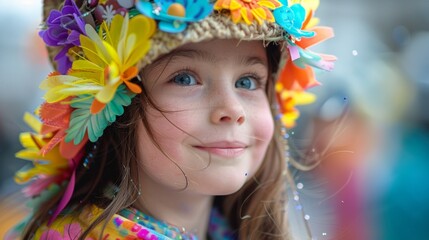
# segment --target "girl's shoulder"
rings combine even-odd
[[[86,206],[78,216],[71,215],[64,215],[60,216],[56,219],[48,226],[48,224],[44,224],[39,228],[35,234],[34,239],[78,239],[81,234],[85,232],[94,220],[103,213],[104,209],[99,208],[93,205]],[[153,240],[162,239],[168,239],[156,232],[118,214],[116,214],[106,222],[104,221],[93,228],[85,238],[87,240],[103,239],[107,240],[126,239],[149,239]]]

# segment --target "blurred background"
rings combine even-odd
[[[429,0],[397,0],[322,0],[321,5],[315,15],[321,19],[320,25],[332,26],[337,36],[312,49],[317,52],[333,54],[338,57],[335,70],[329,73],[319,72],[318,79],[323,85],[312,90],[318,95],[318,102],[300,108],[302,115],[297,128],[289,131],[291,145],[300,151],[294,153],[298,158],[323,160],[313,169],[307,172],[293,169],[296,185],[292,192],[289,212],[296,239],[307,239],[306,224],[309,228],[312,239],[427,239],[429,228],[426,218],[429,214],[429,155],[427,151],[429,147]],[[22,119],[23,112],[32,112],[42,101],[42,91],[37,87],[51,70],[43,44],[37,34],[41,17],[41,1],[31,0],[2,1],[0,3],[0,28],[4,30],[0,38],[0,213],[16,202],[20,188],[13,180],[13,173],[25,165],[25,160],[14,159],[14,153],[20,150],[19,133],[28,130]],[[19,216],[16,212],[9,216]]]

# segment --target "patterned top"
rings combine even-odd
[[[100,239],[107,240],[117,240],[121,239],[128,240],[134,239],[153,240],[198,240],[196,236],[177,227],[156,219],[141,212],[133,208],[125,209],[114,215],[108,222],[103,232],[102,230],[103,224],[101,224],[91,231],[85,239],[90,240]],[[60,216],[48,227],[45,223],[40,227],[35,234],[34,239],[48,240],[66,240],[77,239],[95,218],[101,214],[103,210],[95,206],[88,206],[77,218],[70,215]],[[210,221],[208,229],[208,237],[211,239],[219,239],[232,240],[236,238],[228,226],[227,222],[215,208],[211,212]],[[18,232],[18,228],[5,239],[16,239]]]

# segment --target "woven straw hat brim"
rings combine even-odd
[[[265,22],[261,24],[254,23],[250,25],[243,23],[233,23],[229,16],[214,13],[201,21],[190,23],[185,31],[177,34],[172,34],[157,30],[152,38],[152,45],[146,56],[139,62],[139,69],[149,64],[161,56],[170,52],[176,48],[188,43],[193,43],[205,41],[213,39],[237,39],[243,41],[251,41],[256,40],[263,41],[267,43],[272,42],[281,42],[284,38],[284,30],[278,25],[273,23]]]
[[[282,42],[284,38],[284,30],[277,24],[264,21],[262,24],[254,23],[250,25],[243,23],[233,23],[229,14],[214,13],[201,21],[189,23],[185,31],[178,33],[167,33],[157,29],[155,33],[151,38],[152,42],[151,48],[143,59],[138,64],[138,68],[141,69],[155,60],[160,56],[168,53],[176,48],[188,43],[196,42],[200,42],[213,39],[236,39],[244,41],[259,40],[266,42]],[[49,15],[51,10],[55,9],[59,9],[64,5],[64,0],[44,0],[43,9],[43,15],[45,20]],[[50,61],[54,69],[57,69],[57,63],[53,60],[61,49],[60,47],[54,47],[46,46],[47,48]],[[82,5],[81,1],[76,1],[78,5]]]

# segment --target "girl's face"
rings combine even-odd
[[[146,185],[150,183],[157,187],[180,190],[186,187],[186,191],[208,195],[223,195],[230,194],[240,189],[246,181],[254,175],[262,162],[269,143],[273,135],[273,120],[265,90],[268,79],[268,63],[265,50],[261,42],[254,41],[250,42],[234,40],[214,40],[206,42],[189,44],[181,47],[147,67],[143,73],[144,84],[160,111],[148,105],[145,113],[155,139],[154,143],[141,122],[138,129],[138,158],[143,165],[142,182]]]

